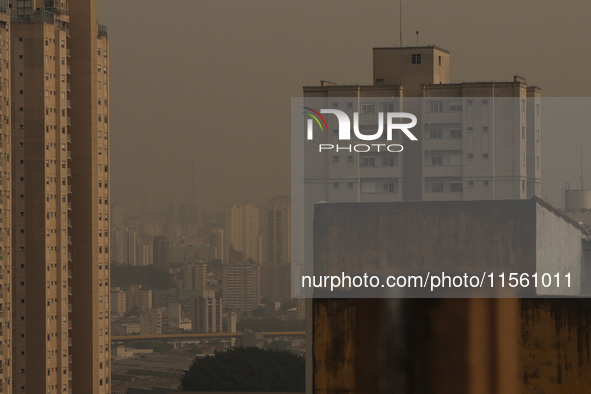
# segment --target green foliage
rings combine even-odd
[[[279,350],[288,349],[291,345],[292,344],[288,341],[282,340],[275,340],[271,342],[266,346],[266,347],[270,349],[281,349]]]
[[[240,347],[216,353],[212,356],[201,357],[196,358],[181,380],[181,386],[184,391],[197,391],[201,390],[216,391],[227,391],[294,392],[305,392],[305,363],[304,358],[283,350],[261,349],[253,347]]]
[[[136,285],[140,284],[144,287],[151,289],[168,289],[174,286],[169,273],[155,266],[139,266],[117,265],[113,264],[111,267],[111,279],[113,287],[127,287],[131,285]]]

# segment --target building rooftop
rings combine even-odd
[[[434,49],[450,54],[450,51],[434,45],[427,45],[425,46],[406,46],[384,47],[374,47],[373,50],[389,50],[393,49],[408,50],[431,49]]]

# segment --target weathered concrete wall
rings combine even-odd
[[[520,381],[522,393],[588,393],[591,387],[590,333],[591,329],[591,299],[563,299],[541,300],[522,300],[521,317],[521,335],[519,339],[520,349]]]
[[[314,228],[314,258],[316,275],[345,273],[352,275],[365,273],[379,275],[407,272],[437,270],[481,273],[486,270],[502,267],[518,272],[534,271],[536,240],[535,236],[536,204],[534,200],[513,201],[439,202],[338,204],[320,204],[316,206]]]
[[[540,284],[537,290],[537,294],[546,295],[579,295],[581,288],[581,267],[583,263],[582,235],[579,229],[561,218],[554,212],[543,206],[536,205],[536,267]],[[549,288],[541,285],[541,276],[545,274],[549,274],[553,282]],[[558,288],[554,275],[558,273],[560,282]],[[565,279],[565,274],[570,274],[570,283]]]
[[[591,330],[591,300],[581,299],[314,299],[313,304],[314,393],[429,393],[436,394],[585,393],[591,386],[590,334]],[[382,274],[389,261],[399,261],[415,267],[436,262],[439,269],[457,267],[458,261],[484,261],[494,267],[498,263],[523,273],[524,262],[535,271],[535,262],[540,263],[538,270],[576,270],[581,261],[581,234],[575,225],[536,200],[449,203],[353,204],[324,204],[317,207],[315,229],[315,261],[325,263],[316,267],[316,273],[349,271],[353,274],[360,261],[370,262],[362,270]]]
[[[459,394],[463,393],[486,394],[500,393],[507,394],[519,394],[519,322],[518,299],[415,299],[395,300],[373,299],[314,299],[314,393],[404,393]]]

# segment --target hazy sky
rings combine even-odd
[[[200,0],[99,0],[99,22],[107,25],[110,39],[110,95],[112,199],[132,211],[141,205],[144,189],[148,208],[155,208],[171,201],[186,202],[190,195],[191,164],[194,159],[198,199],[207,207],[219,208],[230,201],[261,202],[274,194],[289,194],[290,176],[289,118],[290,98],[302,96],[302,86],[316,84],[322,79],[343,83],[371,83],[372,47],[397,45],[399,34],[398,1]],[[498,0],[485,2],[470,0],[405,0],[403,4],[403,28],[405,44],[416,45],[416,30],[420,30],[419,45],[433,44],[451,50],[451,81],[512,80],[514,73],[527,77],[528,83],[540,86],[545,97],[589,96],[591,91],[591,53],[589,49],[591,2],[568,0]],[[591,148],[591,133],[587,130],[550,130],[543,125],[543,193],[554,205],[561,206],[560,189],[566,181],[578,186],[580,146]],[[591,160],[587,157],[585,170],[591,187]]]

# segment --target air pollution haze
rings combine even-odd
[[[395,1],[288,1],[266,0],[251,1],[141,0],[101,0],[99,4],[100,23],[108,24],[111,41],[111,89],[110,96],[112,199],[131,213],[140,207],[144,191],[147,210],[153,210],[171,202],[183,203],[190,198],[193,172],[197,199],[207,208],[218,209],[233,201],[259,203],[273,195],[290,194],[290,97],[302,97],[302,85],[317,85],[321,79],[342,83],[371,83],[371,51],[373,47],[399,45],[399,4]],[[528,83],[541,87],[543,97],[585,97],[591,93],[591,79],[587,78],[591,53],[578,49],[586,47],[590,31],[591,2],[542,0],[479,2],[464,0],[445,1],[418,0],[402,2],[403,45],[434,44],[452,52],[451,81],[512,80],[515,74],[527,77]],[[543,124],[542,196],[556,206],[561,206],[561,187],[568,181],[573,188],[579,185],[580,166],[579,147],[591,148],[591,134],[584,130],[559,130]]]

